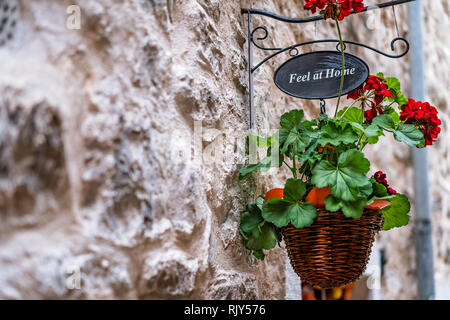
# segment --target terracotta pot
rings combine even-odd
[[[283,189],[281,188],[270,189],[266,194],[265,199],[266,203],[268,200],[268,199],[275,198],[283,198]]]
[[[331,189],[327,186],[328,187],[320,188],[320,189],[315,187],[310,191],[305,200],[309,202],[313,203],[314,207],[318,208],[325,207],[325,205],[324,201],[327,196],[331,194]]]
[[[383,200],[376,200],[371,204],[364,207],[367,209],[376,210],[380,210],[389,205],[390,203],[389,201]]]

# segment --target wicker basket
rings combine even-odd
[[[324,208],[319,208],[313,225],[304,228],[298,229],[291,225],[285,226],[282,230],[289,257],[294,270],[301,278],[313,286],[317,285],[323,288],[339,287],[356,281],[364,271],[368,262],[375,234],[382,228],[384,220],[381,214],[377,211],[365,209],[364,213],[360,219],[347,218],[340,212],[329,212]]]

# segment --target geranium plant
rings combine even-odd
[[[398,79],[379,74],[369,76],[365,83],[347,96],[351,104],[339,109],[343,78],[335,112],[332,118],[323,113],[315,119],[306,120],[303,110],[293,110],[282,115],[279,129],[272,137],[265,138],[254,135],[249,136],[249,142],[267,148],[267,156],[259,163],[250,165],[240,170],[239,175],[240,180],[246,179],[256,171],[266,171],[272,167],[286,166],[292,172],[292,177],[286,181],[283,189],[274,189],[275,194],[257,197],[256,201],[249,204],[241,216],[240,232],[244,239],[245,245],[259,259],[264,259],[264,251],[275,247],[282,239],[281,228],[291,224],[296,228],[303,228],[312,225],[317,215],[317,208],[322,206],[331,212],[341,212],[348,218],[359,219],[366,208],[379,210],[384,218],[384,231],[409,224],[410,203],[406,195],[400,194],[389,185],[385,174],[379,171],[369,176],[370,164],[363,151],[368,146],[378,143],[380,138],[386,135],[392,135],[399,142],[412,147],[422,148],[434,144],[440,131],[440,122],[436,108],[429,104],[408,99],[403,95]],[[350,10],[361,11],[363,7],[362,0],[306,0],[304,8],[314,12],[317,8],[327,18],[333,18],[336,22],[342,49],[343,44],[338,22],[350,14]]]

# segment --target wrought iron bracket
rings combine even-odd
[[[247,14],[248,34],[248,67],[249,87],[250,129],[254,129],[254,117],[253,94],[254,90],[253,81],[253,73],[264,64],[273,58],[283,53],[287,52],[292,57],[299,55],[299,48],[303,46],[318,43],[336,43],[336,50],[340,52],[339,45],[339,40],[335,39],[328,39],[314,40],[295,44],[282,48],[270,47],[266,47],[261,43],[268,38],[269,32],[265,26],[258,26],[253,29],[252,22],[252,15],[258,15],[263,16],[287,23],[301,24],[323,20],[323,16],[319,15],[306,18],[291,18],[282,16],[268,11],[257,9],[247,9],[241,9],[241,14]],[[344,40],[344,50],[346,50],[348,45],[353,45],[365,48],[384,56],[391,58],[400,58],[404,56],[409,52],[410,46],[408,40],[399,36],[392,40],[390,45],[393,52],[392,54],[384,52],[365,44],[348,40]],[[398,0],[396,1],[391,1],[372,6],[366,6],[360,13],[393,6],[414,1],[416,0]],[[253,60],[253,50],[254,48],[272,53],[254,65]],[[395,53],[396,42],[402,42],[404,45],[404,50],[399,53]],[[324,102],[321,102],[321,106],[324,106]],[[358,14],[352,11],[351,14]],[[257,33],[260,33],[258,37]]]

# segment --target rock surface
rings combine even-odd
[[[283,248],[274,249],[263,263],[256,261],[243,246],[238,230],[240,212],[248,201],[270,188],[280,187],[289,172],[273,170],[255,176],[241,185],[236,174],[243,163],[242,138],[249,125],[247,88],[246,17],[240,14],[240,7],[261,8],[288,16],[306,16],[298,1],[139,0],[127,1],[101,1],[0,0],[0,19],[7,17],[6,27],[0,31],[0,281],[0,298],[168,299],[283,299],[285,295],[285,253]],[[450,215],[447,203],[449,174],[446,126],[448,122],[446,88],[450,87],[449,69],[450,55],[448,35],[441,32],[450,21],[442,19],[442,12],[450,13],[447,0],[426,1],[427,76],[429,100],[441,110],[444,118],[444,131],[438,144],[429,150],[433,201],[437,277],[450,279]],[[411,226],[381,235],[379,241],[387,250],[386,274],[383,285],[384,298],[398,299],[415,297],[414,249]],[[294,108],[305,108],[309,117],[318,115],[318,104],[290,98],[277,89],[271,79],[274,71],[284,57],[265,65],[255,73],[256,127],[262,131],[276,128],[281,113]],[[386,51],[395,35],[392,11],[384,10],[355,16],[343,22],[344,38],[364,42]],[[413,195],[411,161],[408,149],[386,140],[369,151],[378,169],[386,171],[397,190]],[[253,25],[267,25],[269,33],[266,45],[284,46],[314,38],[336,37],[333,24],[328,21],[299,26],[280,23],[256,16]],[[373,72],[381,71],[400,78],[406,89],[408,84],[408,59],[391,60],[359,48],[351,48],[352,52],[365,59]],[[67,20],[75,16],[66,9],[73,5],[80,6],[81,29],[68,28]],[[397,9],[400,33],[407,36],[405,6]],[[263,57],[262,52],[255,52],[255,62]],[[316,45],[305,50],[326,48]]]

